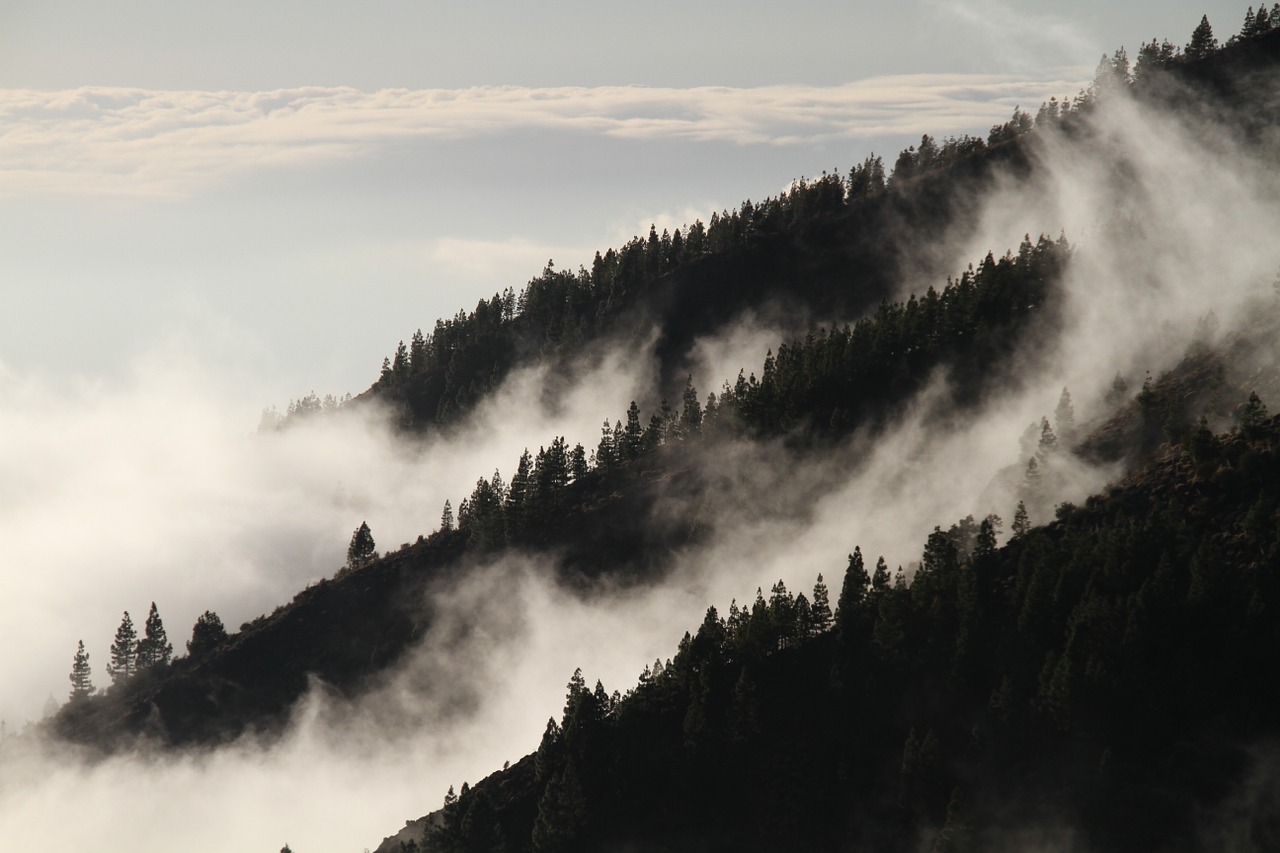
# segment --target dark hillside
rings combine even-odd
[[[703,258],[629,294],[620,312],[629,326],[638,317],[661,330],[657,348],[662,374],[662,390],[678,387],[693,365],[689,363],[690,348],[699,337],[715,333],[750,308],[792,320],[783,325],[800,331],[820,323],[849,321],[870,313],[880,302],[894,296],[906,273],[928,265],[950,245],[968,235],[963,210],[983,195],[998,169],[1009,175],[1022,175],[1030,167],[1024,145],[1018,140],[960,160],[944,171],[929,173],[848,205],[845,209],[801,221],[787,230],[770,231],[767,224],[750,234],[744,245],[722,255]]]
[[[313,676],[341,695],[354,696],[368,687],[422,637],[433,623],[429,592],[455,582],[477,560],[505,545],[475,540],[468,529],[436,532],[360,568],[343,570],[308,587],[287,604],[244,625],[221,646],[195,659],[185,657],[110,688],[105,694],[65,705],[51,724],[60,737],[109,750],[129,745],[140,735],[167,745],[206,744],[229,740],[251,731],[268,737],[279,732]],[[658,490],[673,487],[690,473],[672,454],[655,454],[653,459],[610,475],[602,472],[566,490],[570,504],[541,524],[513,535],[510,546],[530,552],[545,550],[560,555],[567,580],[588,591],[590,579],[607,574],[614,583],[640,582],[657,574],[670,550],[691,541],[698,531],[690,526],[653,519],[651,509]]]
[[[1254,137],[1275,133],[1275,117],[1280,109],[1280,92],[1274,84],[1274,66],[1280,59],[1280,28],[1274,28],[1267,32],[1226,45],[1214,54],[1196,62],[1179,63],[1171,67],[1172,75],[1179,83],[1191,86],[1201,97],[1201,107],[1208,107],[1218,117],[1230,115],[1237,127]],[[1158,98],[1178,97],[1157,84],[1152,86]]]
[[[312,585],[271,614],[248,623],[217,649],[197,659],[180,658],[164,671],[145,673],[90,700],[65,706],[54,722],[55,730],[66,739],[108,748],[125,745],[141,734],[173,745],[227,741],[251,729],[269,736],[282,726],[292,705],[306,691],[308,676],[315,675],[337,690],[351,693],[401,654],[407,645],[420,637],[426,623],[424,591],[428,583],[453,571],[462,552],[460,540],[439,538],[401,553],[392,554],[373,564]]]
[[[1280,623],[1274,617],[1280,585],[1280,418],[1214,438],[1196,455],[1174,448],[1117,486],[995,550],[989,526],[934,531],[910,586],[852,556],[831,627],[784,587],[723,619],[713,607],[663,670],[645,674],[618,703],[574,674],[563,719],[551,725],[536,755],[484,780],[425,823],[424,850],[816,850],[1021,849],[1020,841],[1066,831],[1061,840],[1093,850],[1210,850],[1229,833],[1253,838],[1257,849],[1275,849],[1277,815],[1265,806],[1235,814],[1231,801],[1264,766],[1267,746],[1280,732]],[[394,852],[403,835],[379,849]]]
[[[1239,419],[1240,409],[1252,391],[1267,399],[1280,399],[1280,367],[1275,358],[1275,342],[1280,334],[1280,291],[1273,298],[1253,306],[1245,325],[1216,340],[1199,339],[1192,342],[1179,362],[1163,376],[1149,377],[1142,388],[1117,404],[1107,416],[1086,427],[1076,452],[1092,462],[1126,462],[1131,465],[1139,464],[1167,442],[1187,443],[1201,417],[1216,425]]]
[[[479,303],[474,311],[438,322],[429,334],[415,337],[388,360],[377,383],[357,399],[379,399],[396,407],[402,426],[422,430],[454,422],[519,364],[547,357],[564,372],[588,342],[609,339],[643,341],[655,327],[661,380],[653,398],[674,393],[690,370],[690,349],[697,338],[719,331],[748,311],[756,311],[799,333],[817,323],[857,319],[894,294],[905,271],[938,273],[937,265],[946,248],[965,238],[972,223],[962,212],[986,191],[997,171],[1014,176],[1026,173],[1030,163],[1022,140],[1015,139],[951,161],[948,166],[848,200],[837,175],[800,185],[783,196],[716,216],[707,228],[696,222],[687,237],[654,234],[597,257],[592,269],[575,273],[547,268],[517,296],[512,290]]]

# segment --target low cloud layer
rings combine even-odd
[[[266,92],[161,91],[89,87],[55,92],[0,90],[0,120],[8,129],[0,141],[0,193],[10,195],[63,193],[138,196],[184,195],[206,187],[227,174],[265,167],[296,167],[367,156],[377,148],[410,144],[417,140],[466,138],[535,129],[643,140],[726,142],[738,145],[783,145],[937,132],[941,128],[983,128],[1006,119],[1016,104],[1029,108],[1052,96],[1071,95],[1080,88],[1087,70],[1076,68],[1046,77],[1025,78],[985,74],[880,77],[836,87],[770,86],[751,88],[707,87],[683,89],[630,86],[540,88],[510,87],[362,92],[351,88],[305,87]]]
[[[361,416],[312,419],[278,434],[253,435],[253,419],[226,386],[200,365],[161,358],[139,362],[130,380],[117,386],[84,386],[64,391],[9,372],[0,374],[0,429],[6,437],[0,456],[0,528],[7,531],[7,556],[0,570],[7,593],[0,602],[0,624],[25,642],[0,653],[0,714],[12,731],[38,715],[46,698],[65,699],[71,656],[81,638],[90,652],[95,683],[105,686],[108,645],[125,609],[139,625],[153,599],[179,652],[200,612],[213,608],[232,629],[284,602],[309,582],[332,574],[341,566],[352,530],[366,519],[382,551],[435,529],[446,498],[455,504],[497,466],[508,479],[523,448],[535,451],[558,434],[593,447],[602,418],[622,416],[631,398],[650,381],[648,359],[614,353],[583,368],[582,383],[545,408],[542,369],[519,371],[452,436],[421,446],[393,435],[376,410]]]

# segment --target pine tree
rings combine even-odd
[[[563,743],[562,730],[554,718],[549,718],[538,749],[535,754],[534,763],[535,779],[540,782],[548,779],[561,768],[563,757]]]
[[[918,173],[936,167],[939,156],[939,149],[934,139],[927,133],[922,136],[916,158],[916,168]]]
[[[361,525],[354,532],[348,548],[346,567],[350,569],[358,569],[372,562],[376,557],[375,543],[367,523],[362,521]]]
[[[1181,50],[1167,40],[1158,44],[1154,38],[1150,43],[1141,46],[1134,73],[1136,82],[1144,82],[1159,72],[1169,68]]]
[[[1252,5],[1247,10],[1239,37],[1240,38],[1248,38],[1255,35],[1256,23],[1256,19]]]
[[[816,634],[824,632],[832,625],[833,617],[829,600],[829,592],[822,575],[819,574],[813,590],[813,597],[811,608],[813,630]]]
[[[1041,425],[1041,432],[1036,453],[1036,458],[1041,468],[1056,454],[1059,448],[1058,439],[1047,418],[1042,418]]]
[[[576,443],[569,456],[569,473],[571,482],[577,483],[584,479],[589,472],[585,450],[581,443]]]
[[[600,443],[595,445],[595,460],[597,465],[606,471],[615,467],[622,458],[621,449],[613,445],[613,425],[609,423],[609,419],[605,418],[604,423],[600,425]],[[512,479],[510,484],[515,485],[517,480]]]
[[[702,424],[703,413],[696,389],[693,385],[691,375],[686,379],[686,384],[682,397],[682,407],[678,422],[678,433],[682,436],[687,436],[698,432]]]
[[[564,730],[567,735],[577,720],[580,705],[584,696],[589,695],[585,683],[581,668],[576,668],[566,688],[566,701],[563,711],[562,724]]]
[[[73,664],[69,678],[71,685],[69,699],[73,702],[87,698],[93,691],[88,653],[85,650],[82,639],[78,644],[78,648],[73,659]]]
[[[410,359],[409,352],[402,339],[398,344],[391,366],[392,373],[397,383],[401,383],[408,377],[410,364]]]
[[[455,520],[453,510],[450,502],[447,498],[443,507],[441,518],[440,527],[441,531],[449,531],[455,529]]]
[[[1206,58],[1214,53],[1219,47],[1217,40],[1214,35],[1206,14],[1193,32],[1190,43],[1184,48],[1184,55],[1193,60]]]
[[[409,348],[409,367],[412,372],[421,372],[427,368],[427,344],[422,332],[419,328],[412,336]]]
[[[155,603],[152,601],[144,630],[144,637],[137,642],[136,652],[137,670],[141,672],[161,664],[168,664],[172,655],[172,644],[167,641],[166,633]]]
[[[1069,448],[1074,443],[1075,435],[1075,421],[1074,410],[1069,390],[1064,387],[1054,414],[1054,420],[1058,439]]]
[[[871,587],[873,592],[881,593],[891,589],[891,580],[884,557],[880,556],[877,561],[871,581]]]
[[[797,615],[794,598],[787,589],[784,583],[781,579],[772,586],[768,610],[774,626],[774,630],[778,640],[778,648],[785,648],[791,645],[794,638],[797,634]]]
[[[994,555],[997,550],[997,539],[1002,520],[999,516],[993,513],[985,517],[979,527],[979,531],[975,541],[973,556],[977,558],[985,558]]]
[[[539,801],[537,814],[532,830],[532,849],[537,853],[550,853],[574,849],[585,827],[587,819],[586,798],[577,773],[575,762],[570,758],[566,763],[563,771],[552,776]]]
[[[1119,48],[1113,59],[1103,54],[1096,69],[1091,91],[1096,96],[1107,96],[1130,83],[1129,61],[1123,48]]]
[[[1012,524],[1011,532],[1014,537],[1022,536],[1030,530],[1031,526],[1025,502],[1020,500],[1017,505]]]
[[[1217,438],[1210,428],[1206,417],[1202,416],[1190,436],[1189,449],[1193,459],[1198,463],[1205,464],[1209,463],[1217,457],[1219,446]]]
[[[794,602],[795,622],[797,635],[802,638],[811,636],[816,632],[813,619],[812,607],[804,593],[800,592],[796,596]]]
[[[517,467],[507,492],[505,516],[509,541],[524,530],[528,504],[532,488],[531,478],[532,474],[532,457],[526,447],[518,460]],[[599,453],[606,453],[603,442]],[[601,460],[600,464],[607,468],[608,464]],[[598,455],[598,459],[603,460],[603,456]]]
[[[622,457],[627,460],[632,460],[638,457],[641,451],[643,430],[640,420],[640,415],[637,403],[632,400],[627,412],[627,420],[624,430],[624,438],[621,453]]]
[[[1241,433],[1247,438],[1252,438],[1258,435],[1262,425],[1268,418],[1268,409],[1255,392],[1251,392],[1248,400],[1241,411],[1240,421]]]
[[[859,547],[855,547],[855,551],[850,554],[835,615],[836,625],[842,636],[851,635],[858,612],[865,597],[870,580],[865,569],[864,561]]]
[[[193,627],[192,638],[187,643],[188,656],[194,659],[202,657],[215,649],[228,639],[228,635],[219,616],[212,611],[206,610],[202,615],[198,617]]]
[[[653,412],[642,436],[642,451],[648,452],[662,445],[666,434],[666,423],[661,412]]]
[[[1024,475],[1022,487],[1023,500],[1029,500],[1034,503],[1041,500],[1044,492],[1043,473],[1042,466],[1038,464],[1036,457],[1032,457],[1028,462]]]
[[[125,611],[113,643],[110,648],[110,662],[107,667],[108,674],[114,683],[126,681],[137,673],[137,662],[136,657],[138,642],[137,634],[128,611]]]
[[[558,513],[563,497],[563,492],[569,481],[569,465],[568,452],[564,437],[556,437],[545,451],[541,447],[537,458],[533,475],[534,489],[538,510],[542,517]]]
[[[1105,400],[1108,406],[1119,406],[1125,401],[1128,395],[1127,384],[1122,375],[1117,372],[1108,391]]]
[[[972,828],[969,824],[966,806],[959,788],[953,789],[946,813],[944,825],[936,838],[932,849],[934,853],[967,853],[975,848]]]

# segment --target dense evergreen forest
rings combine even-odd
[[[1092,850],[1207,849],[1197,810],[1228,797],[1250,772],[1267,773],[1272,754],[1254,747],[1280,727],[1280,627],[1273,614],[1280,592],[1280,423],[1255,404],[1232,434],[1197,436],[1189,448],[1168,447],[1146,468],[1079,507],[1063,505],[1050,525],[1017,532],[1005,547],[996,547],[999,519],[966,519],[929,535],[912,581],[854,550],[844,571],[833,616],[822,575],[809,598],[778,583],[746,607],[711,608],[666,663],[656,662],[622,697],[574,672],[562,717],[550,720],[536,753],[455,796],[418,829],[428,850],[767,849],[978,850],[1033,842],[1045,832]],[[1243,832],[1262,850],[1280,842],[1269,816],[1224,831]]]
[[[939,519],[916,564],[893,566],[858,549],[800,593],[779,581],[744,605],[720,602],[630,689],[612,690],[578,670],[570,676],[564,708],[527,757],[444,796],[444,805],[384,842],[378,853],[465,851],[982,849],[1201,850],[1248,839],[1243,850],[1280,847],[1272,803],[1237,808],[1251,781],[1274,799],[1274,745],[1280,723],[1280,424],[1263,403],[1280,389],[1273,345],[1280,323],[1280,296],[1254,306],[1245,326],[1217,335],[1207,317],[1173,368],[1130,383],[1117,374],[1100,416],[1076,425],[1069,393],[1011,454],[1018,502],[1002,517]],[[991,251],[904,300],[894,295],[907,260],[974,235],[964,213],[997,181],[1018,183],[1037,171],[1036,134],[1055,133],[1086,149],[1097,140],[1090,118],[1101,98],[1132,97],[1175,107],[1194,91],[1205,113],[1264,144],[1280,115],[1256,87],[1280,62],[1280,7],[1250,9],[1241,33],[1220,46],[1205,19],[1185,47],[1144,43],[1132,68],[1123,49],[1103,58],[1091,88],[993,127],[987,138],[924,136],[887,166],[873,154],[849,171],[797,182],[782,195],[596,254],[590,270],[545,269],[517,293],[513,287],[399,344],[368,391],[349,399],[305,397],[263,420],[272,429],[379,403],[408,434],[453,428],[518,366],[540,360],[565,374],[598,343],[629,345],[657,329],[658,388],[605,420],[593,447],[552,436],[443,506],[438,527],[381,555],[367,522],[354,528],[345,567],[233,632],[205,611],[178,657],[153,602],[141,638],[126,611],[111,649],[110,688],[95,691],[83,641],[72,660],[70,700],[45,727],[59,738],[98,749],[202,747],[282,732],[315,678],[339,697],[357,697],[431,632],[433,592],[458,584],[485,558],[504,553],[550,555],[562,584],[580,597],[661,582],[677,550],[694,548],[716,533],[708,507],[725,482],[708,478],[698,462],[726,443],[779,447],[793,459],[889,434],[939,374],[947,413],[972,411],[1023,373],[1063,319],[1063,281],[1078,253],[1066,235],[1035,235]],[[689,375],[693,342],[766,304],[795,332],[717,389],[696,389]],[[1076,506],[1056,499],[1053,469],[1058,461],[1122,469],[1122,479]],[[684,512],[657,511],[676,492]]]
[[[1053,313],[1052,280],[1071,253],[1065,242],[1042,238],[997,261],[991,256],[940,291],[900,304],[883,303],[875,315],[848,328],[813,334],[766,356],[761,377],[740,378],[700,403],[696,390],[687,385],[680,409],[662,408],[642,424],[636,404],[609,428],[589,455],[580,444],[569,450],[561,437],[519,459],[507,485],[500,473],[481,479],[455,511],[446,503],[438,529],[378,561],[372,531],[363,523],[353,535],[346,568],[305,591],[273,618],[245,624],[235,637],[217,636],[219,654],[208,655],[211,613],[195,626],[192,653],[168,666],[131,666],[104,697],[90,696],[80,687],[56,724],[64,735],[93,741],[151,731],[176,742],[234,736],[247,727],[278,723],[305,688],[308,671],[348,689],[395,659],[427,630],[431,617],[393,606],[396,599],[442,582],[467,565],[463,557],[502,548],[555,552],[566,581],[584,584],[603,573],[632,584],[659,579],[670,549],[695,542],[710,531],[685,522],[656,523],[653,506],[678,484],[695,495],[707,488],[690,463],[706,447],[730,438],[824,435],[891,420],[892,412],[911,398],[930,369],[945,362],[953,368],[957,404],[980,394],[984,380],[1000,376],[998,366],[1038,319]],[[317,636],[304,637],[318,610],[327,628]],[[122,665],[113,646],[113,668]],[[162,710],[162,727],[152,709]]]

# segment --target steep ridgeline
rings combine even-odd
[[[1034,130],[1051,125],[1073,134],[1084,128],[1097,99],[1124,87],[1148,101],[1206,112],[1206,117],[1256,137],[1274,126],[1279,105],[1266,83],[1280,53],[1280,29],[1268,21],[1262,29],[1252,22],[1220,49],[1213,37],[1193,41],[1185,54],[1169,42],[1143,44],[1132,68],[1123,48],[1100,62],[1094,84],[1073,98],[1050,99],[1033,116],[1018,109],[1010,121],[992,127],[988,138],[923,136],[920,144],[901,151],[890,169],[874,154],[850,170],[847,177],[832,172],[812,181],[801,179],[781,195],[712,215],[710,222],[635,238],[619,248],[597,253],[589,268],[557,270],[550,264],[518,293],[513,287],[409,337],[385,360],[379,379],[354,402],[377,400],[391,405],[401,426],[421,432],[458,421],[517,366],[545,358],[564,370],[596,340],[641,342],[656,328],[659,381],[653,399],[672,393],[690,370],[690,348],[698,337],[713,333],[751,310],[798,334],[819,318],[862,317],[893,292],[904,271],[937,270],[937,262],[971,237],[979,219],[969,216],[998,174],[1005,185],[1035,176]],[[268,413],[263,423],[277,424],[343,405],[347,401],[310,395],[290,406],[288,418]]]
[[[1026,151],[1015,142],[955,159],[948,168],[924,170],[913,180],[846,199],[845,183],[837,174],[799,184],[781,197],[715,216],[705,229],[700,222],[674,235],[656,233],[596,256],[590,270],[556,270],[550,265],[517,295],[511,290],[479,302],[474,310],[437,323],[427,334],[417,333],[386,362],[378,382],[356,400],[376,399],[393,406],[403,427],[420,430],[454,422],[520,364],[548,357],[553,365],[567,366],[590,342],[606,339],[641,346],[655,329],[660,378],[654,399],[681,382],[692,366],[690,350],[696,339],[721,329],[751,309],[784,327],[803,331],[815,318],[860,317],[893,293],[905,261],[920,262],[967,236],[971,224],[954,213],[983,194],[996,172],[1019,173],[1027,169]]]
[[[780,435],[825,437],[889,423],[934,370],[945,367],[954,379],[955,403],[963,405],[1000,381],[1009,355],[1044,331],[1060,301],[1055,283],[1071,252],[1065,241],[1043,238],[997,260],[991,256],[947,285],[904,303],[883,303],[875,315],[847,328],[821,331],[783,345],[765,359],[759,380],[753,375],[708,396],[705,407],[690,387],[679,410],[659,410],[644,424],[635,405],[605,433],[589,458],[581,446],[569,450],[558,436],[535,454],[524,454],[509,477],[482,478],[433,534],[309,587],[270,616],[259,618],[203,654],[182,658],[65,706],[53,724],[62,737],[109,747],[145,734],[170,743],[209,742],[279,727],[313,675],[344,695],[356,694],[425,634],[433,622],[429,591],[453,584],[479,560],[505,550],[552,553],[564,579],[589,594],[596,578],[607,576],[609,585],[652,582],[668,569],[672,551],[713,532],[700,505],[734,499],[746,507],[759,498],[748,490],[725,497],[721,481],[708,477],[698,460],[730,439],[771,439]],[[654,508],[677,494],[691,510],[677,517]],[[803,453],[809,441],[799,441],[792,452]],[[813,495],[825,487],[812,482]]]
[[[1280,425],[1256,410],[1231,434],[1202,436],[1190,451],[1169,446],[1151,465],[1079,507],[1063,506],[1053,524],[1021,533],[999,549],[991,520],[933,531],[912,581],[851,554],[832,620],[821,578],[812,599],[777,585],[747,608],[712,609],[667,662],[646,668],[636,687],[620,698],[574,672],[562,718],[550,721],[537,752],[471,787],[379,848],[379,852],[659,850],[1017,850],[1035,847],[1099,850],[1223,850],[1229,838],[1250,838],[1248,849],[1276,849],[1274,747],[1280,728]]]

